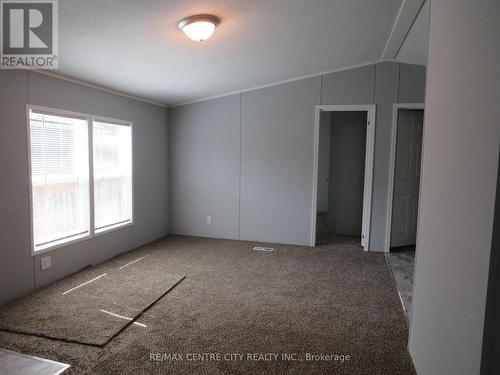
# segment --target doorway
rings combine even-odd
[[[316,106],[315,126],[313,198],[313,205],[311,233],[311,246],[335,244],[356,248],[363,247],[366,252],[369,248],[369,242],[373,169],[373,158],[375,127],[375,105],[348,105],[342,106],[330,105]]]
[[[386,249],[388,262],[392,270],[405,312],[410,319],[409,314],[412,300],[415,257],[420,179],[420,173],[422,146],[424,108],[423,104],[395,104],[393,110],[393,121],[389,189],[387,230],[386,235]]]

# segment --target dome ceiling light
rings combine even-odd
[[[206,14],[200,14],[187,17],[181,20],[177,25],[178,29],[183,31],[189,38],[195,41],[204,41],[211,37],[217,26],[220,22],[219,18],[215,16]]]

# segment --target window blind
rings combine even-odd
[[[132,159],[131,126],[127,125],[109,123],[100,121],[93,121],[93,149],[94,171],[94,201],[95,231],[99,232],[120,224],[124,224],[132,221]]]
[[[75,236],[83,236],[90,233],[89,215],[89,175],[88,124],[86,119],[47,114],[31,110],[29,118],[31,159],[33,235],[35,250],[39,250],[50,246],[59,241],[65,241]]]

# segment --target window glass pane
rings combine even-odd
[[[32,191],[33,231],[35,250],[48,247],[54,242],[69,241],[73,236],[89,234],[89,205],[88,124],[85,119],[74,118],[56,115],[52,115],[30,111],[30,127]]]
[[[130,126],[95,121],[93,125],[94,185],[95,219],[95,225],[96,231],[103,230],[113,225],[129,223],[132,219],[132,157],[131,130]]]

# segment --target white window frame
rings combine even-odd
[[[134,225],[135,200],[134,197],[134,161],[133,122],[111,118],[64,110],[48,107],[26,104],[26,111],[27,143],[28,160],[29,192],[30,237],[31,256],[35,256],[66,247],[70,245],[90,239],[119,229],[123,229]],[[50,115],[71,117],[81,119],[87,121],[88,134],[89,182],[89,234],[71,236],[67,241],[63,240],[55,241],[46,247],[35,251],[33,208],[32,162],[31,157],[31,144],[30,111],[41,112]],[[94,121],[99,121],[126,126],[130,126],[131,136],[131,155],[132,159],[131,164],[132,171],[131,182],[131,195],[132,199],[131,214],[131,220],[124,223],[113,225],[96,233],[94,223],[95,219],[94,214],[94,175],[93,152],[93,127]]]
[[[119,229],[128,227],[134,225],[134,159],[133,136],[133,122],[121,120],[100,116],[90,116],[89,132],[91,130],[90,140],[92,147],[90,150],[92,154],[91,157],[92,164],[91,173],[91,177],[88,178],[91,182],[90,190],[91,192],[90,196],[92,200],[91,209],[91,231],[93,236],[96,237],[113,231]],[[130,221],[110,225],[106,228],[96,231],[95,226],[95,216],[94,211],[95,207],[94,194],[94,186],[93,141],[93,128],[94,122],[101,122],[130,127],[131,135],[131,177],[131,195],[132,199],[131,210],[131,217]]]

